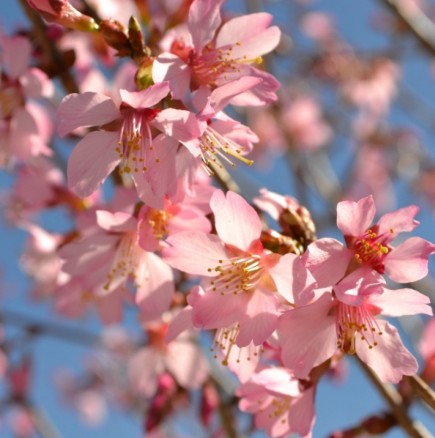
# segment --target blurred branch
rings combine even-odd
[[[56,72],[63,86],[68,93],[77,93],[79,90],[74,77],[71,73],[68,68],[63,68],[65,63],[62,55],[54,43],[49,39],[45,23],[38,13],[28,4],[27,0],[19,0],[22,8],[32,24],[38,42],[43,52],[49,66],[56,66]]]
[[[430,53],[431,56],[435,55],[435,25],[418,6],[414,1],[411,8],[408,3],[400,0],[380,0],[385,5],[405,24],[408,29],[420,43],[423,48]]]
[[[416,438],[431,438],[432,434],[420,423],[411,419],[408,414],[403,404],[403,399],[397,390],[391,385],[382,382],[374,371],[359,358],[358,362],[366,374],[377,389],[380,394],[387,403],[391,410],[391,412],[402,429],[407,432],[409,436]]]
[[[404,376],[404,378],[410,386],[415,394],[419,396],[423,400],[435,411],[435,394],[433,390],[427,384],[422,378],[416,375],[417,376]]]
[[[38,320],[35,318],[12,311],[8,310],[2,310],[0,313],[0,322],[19,327],[27,331],[28,335],[38,336],[45,335],[87,346],[94,346],[99,342],[100,337],[92,333],[77,328],[69,327],[59,323]]]
[[[61,434],[55,427],[44,412],[36,407],[35,405],[26,405],[26,409],[27,408],[31,415],[36,429],[42,438],[61,438]]]

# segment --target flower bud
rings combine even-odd
[[[107,44],[111,47],[117,50],[117,56],[123,57],[126,56],[132,56],[133,51],[127,34],[127,30],[125,26],[116,20],[112,19],[103,20],[100,24],[100,32],[104,39]]]
[[[67,0],[28,0],[29,5],[39,12],[46,21],[57,23],[69,28],[81,31],[94,31],[98,30],[98,25],[93,18],[83,14],[72,6]]]

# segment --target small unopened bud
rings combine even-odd
[[[213,415],[216,411],[219,405],[219,395],[215,387],[210,384],[206,384],[203,389],[201,404],[200,413],[202,422],[205,426],[209,425],[212,419]]]
[[[100,24],[100,32],[107,44],[111,47],[117,50],[117,56],[123,57],[124,56],[131,56],[133,52],[127,33],[127,28],[122,24],[116,20],[112,19],[103,20]]]
[[[133,52],[132,57],[138,63],[142,63],[143,59],[149,57],[151,53],[150,49],[145,45],[143,32],[137,19],[133,16],[129,19],[128,32],[128,36],[131,47]]]
[[[284,235],[274,230],[269,229],[262,231],[260,239],[262,244],[264,248],[269,250],[275,253],[283,255],[289,253],[300,255],[304,252],[305,248],[296,240],[289,236]]]
[[[147,88],[153,84],[152,73],[152,69],[154,58],[145,58],[141,63],[136,73],[135,78],[135,82],[138,89],[142,90]]]
[[[57,23],[69,28],[81,31],[94,31],[98,30],[98,25],[93,18],[82,13],[76,9],[66,0],[28,0],[29,5],[39,12],[46,21]]]
[[[308,245],[316,239],[316,230],[315,225],[309,212],[304,206],[299,206],[295,208],[291,208],[291,207],[283,209],[279,217],[278,221],[284,235],[288,236],[300,243],[305,250]]]

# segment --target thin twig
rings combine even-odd
[[[406,380],[410,385],[414,393],[426,402],[428,406],[430,406],[435,412],[435,393],[427,384],[422,378],[416,375],[417,376],[405,376]]]
[[[381,0],[383,4],[387,6],[395,15],[399,17],[413,35],[419,41],[423,48],[429,52],[431,56],[435,55],[435,25],[418,6],[417,4],[413,4],[411,8],[407,7],[408,3],[400,0]]]
[[[6,324],[17,326],[25,330],[29,333],[35,336],[45,335],[76,343],[87,346],[94,346],[99,342],[100,337],[92,333],[76,328],[70,327],[54,322],[42,321],[32,317],[9,310],[2,310],[0,313],[0,321]]]
[[[433,436],[422,424],[410,418],[402,403],[402,398],[398,391],[391,385],[382,382],[373,370],[362,361],[358,359],[358,362],[369,378],[387,403],[397,421],[398,425],[412,437],[417,438],[432,438]]]
[[[31,415],[36,429],[42,438],[61,438],[61,434],[47,416],[44,411],[38,408],[34,405],[27,405],[26,407],[29,411]]]

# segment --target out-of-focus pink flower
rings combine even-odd
[[[302,96],[295,99],[283,109],[281,116],[283,127],[291,139],[292,146],[306,150],[313,150],[325,145],[332,135],[332,130],[330,126],[326,124],[322,117],[320,106],[312,97],[306,96]]]
[[[396,247],[392,247],[390,243],[402,232],[412,231],[419,223],[414,218],[418,211],[418,206],[409,206],[384,215],[373,225],[376,209],[372,195],[356,201],[343,201],[337,204],[337,225],[344,236],[348,247],[354,252],[355,259],[358,263],[367,265],[381,274],[386,272],[392,280],[403,283],[416,281],[424,277],[428,270],[428,257],[435,252],[435,245],[418,237],[411,237]]]
[[[423,332],[422,337],[419,344],[419,349],[422,356],[424,360],[424,367],[421,375],[424,380],[430,383],[435,380],[435,318],[431,318],[427,323]]]
[[[0,167],[6,166],[12,161],[17,158],[22,161],[26,161],[31,157],[41,155],[51,155],[52,151],[46,145],[51,132],[51,124],[48,117],[43,114],[44,109],[37,105],[30,106],[30,99],[47,98],[52,96],[54,89],[53,84],[41,70],[29,67],[32,48],[30,42],[22,36],[11,37],[0,35],[0,47],[2,51],[2,70],[0,92]]]
[[[398,67],[394,62],[386,58],[381,58],[373,62],[367,74],[360,77],[352,78],[348,80],[343,84],[342,89],[343,94],[350,102],[364,110],[378,116],[383,116],[388,112],[391,102],[396,95],[398,83],[400,75]]]
[[[239,404],[241,410],[255,415],[255,426],[260,429],[265,429],[269,437],[278,438],[286,436],[292,433],[297,433],[301,436],[307,436],[311,431],[315,422],[314,401],[314,386],[304,390],[299,382],[288,369],[276,367],[268,367],[259,371],[247,382],[240,386],[236,394],[241,397]]]
[[[133,355],[129,363],[129,377],[132,390],[136,393],[147,397],[151,397],[155,394],[159,381],[159,377],[167,371],[175,378],[176,382],[184,388],[191,389],[197,389],[204,383],[209,374],[209,368],[208,363],[201,349],[194,338],[193,333],[186,332],[170,342],[166,342],[166,338],[168,327],[167,323],[151,323],[146,326],[146,330],[148,335],[148,344]]]
[[[97,214],[98,231],[66,245],[59,252],[64,261],[62,269],[72,279],[61,286],[56,295],[58,309],[63,313],[74,316],[82,313],[89,303],[96,303],[103,323],[118,323],[122,317],[122,305],[129,297],[129,286],[136,290],[135,301],[140,309],[141,318],[145,320],[157,318],[168,308],[174,292],[172,270],[156,254],[144,251],[138,244],[138,226],[136,218],[123,211],[113,213],[101,210]]]
[[[263,79],[260,85],[233,100],[239,104],[259,105],[276,100],[275,90],[280,86],[274,77],[252,66],[253,64],[261,62],[261,56],[273,50],[280,41],[280,30],[275,26],[269,27],[273,17],[266,13],[251,14],[232,19],[220,27],[221,23],[220,8],[223,1],[201,0],[195,0],[191,6],[187,25],[188,29],[183,38],[174,39],[169,53],[164,53],[158,56],[153,66],[153,78],[155,82],[169,80],[174,98],[183,99],[190,86],[194,89],[202,85],[213,88],[238,78],[252,76]]]

